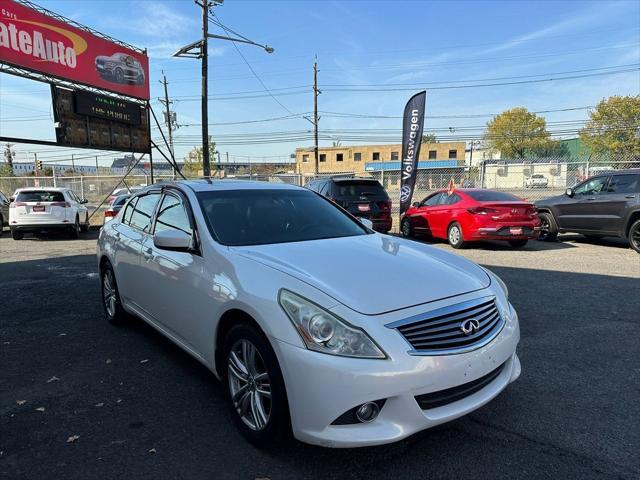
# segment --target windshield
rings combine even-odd
[[[270,189],[259,189],[255,190],[232,190],[201,192],[197,194],[200,205],[212,234],[221,244],[232,246],[260,245],[352,236],[364,235],[369,232],[356,221],[324,198],[308,190]]]
[[[59,191],[24,191],[19,193],[16,199],[16,202],[64,202],[65,200],[63,193]]]
[[[388,197],[382,186],[376,181],[369,181],[356,180],[352,181],[343,181],[335,182],[337,187],[337,196],[341,197],[377,196]]]
[[[487,190],[480,190],[476,191],[470,191],[464,192],[469,196],[474,199],[478,201],[523,201],[518,197],[510,193]]]

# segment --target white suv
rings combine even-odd
[[[540,174],[534,174],[525,180],[525,188],[546,188],[548,185],[548,179],[544,175]]]
[[[9,223],[13,240],[21,240],[25,232],[37,232],[45,230],[64,229],[69,231],[72,238],[78,238],[81,231],[87,231],[89,227],[89,219],[88,210],[86,206],[87,200],[78,198],[74,192],[67,188],[23,188],[15,191],[9,210]]]

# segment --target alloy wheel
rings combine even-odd
[[[545,216],[541,216],[541,223],[540,227],[539,236],[538,238],[541,240],[545,240],[548,236],[550,231],[550,224],[548,220]]]
[[[269,421],[271,413],[271,383],[263,360],[255,345],[246,339],[239,339],[230,350],[228,357],[228,380],[231,397],[234,407],[243,422],[251,429],[257,431],[263,430]]]
[[[457,244],[460,240],[460,231],[458,227],[454,226],[450,228],[449,235],[449,239],[451,244]]]
[[[103,299],[105,307],[107,314],[110,318],[114,318],[116,311],[117,293],[114,280],[112,271],[108,268],[103,275]]]
[[[402,233],[405,237],[409,237],[411,233],[411,226],[408,220],[404,220],[402,224]]]
[[[636,222],[632,227],[631,231],[630,232],[629,239],[632,245],[632,246],[635,250],[640,252],[640,222]]]

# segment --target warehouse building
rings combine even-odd
[[[400,144],[389,144],[385,145],[371,145],[349,146],[319,147],[318,173],[334,173],[347,172],[360,173],[376,171],[400,171],[402,148]],[[422,143],[420,152],[418,168],[449,168],[463,165],[465,160],[465,142],[444,142],[440,143]],[[305,174],[315,174],[315,157],[313,148],[296,148],[296,173]]]

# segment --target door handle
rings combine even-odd
[[[595,197],[591,197],[586,199],[589,201],[595,201],[596,199]]]
[[[153,259],[153,250],[150,248],[145,248],[147,249],[143,249],[142,253],[144,258],[148,261],[152,259]]]
[[[635,195],[628,195],[626,196],[625,197],[625,198],[630,199],[634,199],[635,197]]]

